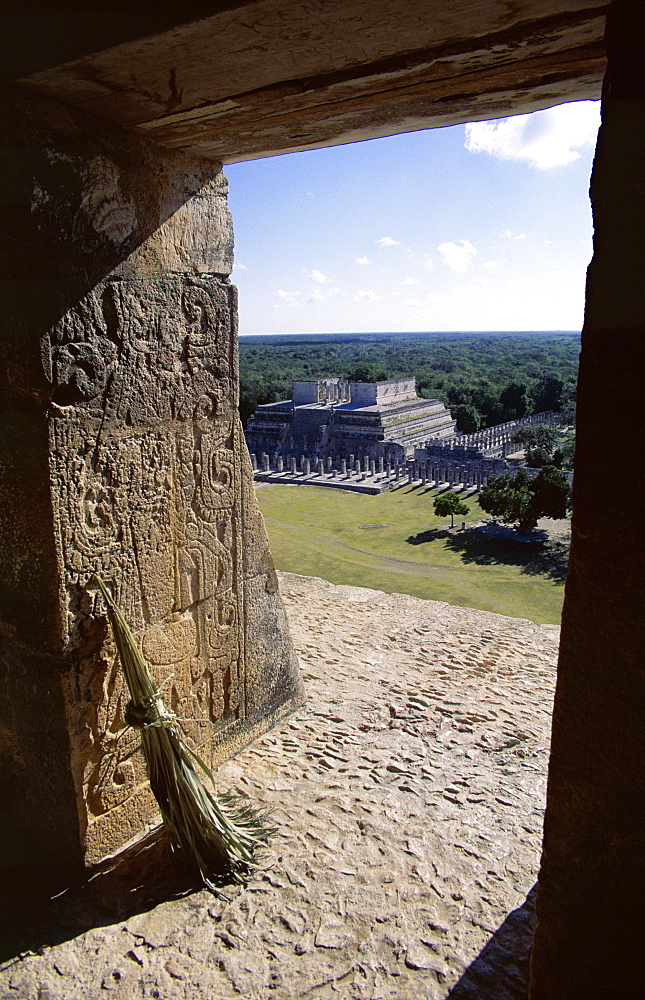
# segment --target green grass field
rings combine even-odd
[[[260,484],[256,493],[264,516],[276,565],[279,570],[320,577],[333,583],[368,587],[389,592],[399,592],[545,623],[560,623],[567,545],[552,540],[541,546],[481,537],[477,532],[445,531],[449,518],[436,518],[431,507],[436,490],[407,484],[394,491],[373,497],[329,488]],[[471,511],[465,518],[456,517],[455,524],[476,521],[483,515],[475,499],[462,494]]]

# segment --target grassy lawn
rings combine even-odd
[[[472,532],[445,531],[449,518],[437,518],[431,509],[436,490],[406,484],[395,491],[373,496],[307,486],[259,485],[257,493],[278,570],[321,577],[333,583],[368,587],[389,592],[399,592],[524,618],[540,623],[559,623],[563,596],[563,547],[528,545],[513,541],[484,538]],[[471,507],[465,521],[474,522],[483,515],[475,499],[464,493],[461,498]],[[465,518],[456,517],[456,526]]]

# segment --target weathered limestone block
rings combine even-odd
[[[577,425],[571,547],[563,613],[536,926],[532,958],[531,1000],[557,1000],[561,997],[637,998],[643,993],[642,938],[645,785],[643,709],[645,704],[643,653],[645,645],[645,538],[642,521],[642,485],[645,480],[645,444],[642,415],[645,362],[645,70],[645,8],[636,0],[622,0],[611,5],[607,21],[608,70],[603,93],[602,118],[592,175],[591,194],[594,222],[594,255],[588,271],[577,403]],[[599,483],[598,456],[611,456],[612,484]],[[608,502],[608,490],[619,483],[620,517]]]
[[[6,289],[2,344],[2,502],[0,720],[3,864],[91,862],[114,850],[138,833],[157,809],[147,785],[137,733],[124,727],[127,694],[104,618],[88,585],[96,571],[107,581],[138,638],[168,707],[176,713],[189,740],[212,764],[224,759],[301,701],[302,691],[262,520],[256,505],[250,464],[237,412],[236,291],[227,280],[233,257],[225,179],[216,165],[166,153],[83,115],[18,97],[4,113],[13,201],[1,259]]]

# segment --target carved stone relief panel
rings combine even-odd
[[[229,284],[234,236],[226,200],[227,182],[218,164],[164,149],[83,113],[8,87],[0,107],[12,207],[2,237],[5,322],[0,345],[1,477],[0,629],[4,644],[0,662],[0,770],[17,776],[0,816],[0,862],[15,865],[37,862],[74,865],[106,855],[141,831],[144,819],[157,811],[147,787],[137,736],[123,724],[127,697],[104,613],[89,582],[97,570],[112,590],[140,642],[164,698],[203,757],[222,761],[300,701],[302,691],[284,614],[275,593],[266,536],[258,511],[237,415],[236,291]]]
[[[240,539],[242,520],[239,449],[243,446],[235,405],[234,292],[222,279],[166,277],[151,284],[116,279],[96,288],[42,339],[43,368],[52,384],[51,474],[70,621],[66,639],[71,649],[77,641],[76,597],[97,571],[111,585],[122,610],[138,638],[166,704],[177,715],[190,742],[209,758],[213,735],[244,719],[244,614]],[[135,733],[125,730],[124,715],[128,696],[110,647],[99,707],[85,706],[86,725],[93,735],[82,766],[90,834],[93,820],[129,802],[146,779]]]

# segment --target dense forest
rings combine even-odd
[[[516,333],[397,333],[324,335],[246,336],[240,339],[240,412],[245,425],[257,404],[291,398],[292,380],[338,375],[355,381],[372,381],[411,376],[416,377],[419,396],[439,399],[449,408],[463,433],[544,410],[564,411],[569,422],[573,422],[580,336],[573,332]]]

